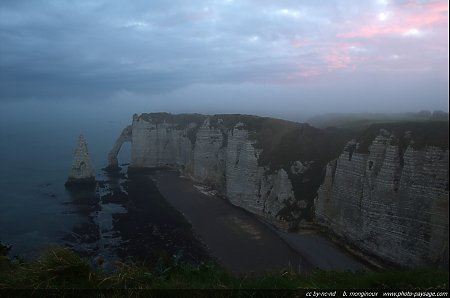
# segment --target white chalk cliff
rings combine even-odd
[[[345,242],[370,255],[393,264],[407,267],[422,266],[431,266],[448,268],[448,214],[449,210],[448,173],[449,150],[428,145],[420,150],[415,150],[411,144],[407,145],[403,154],[401,146],[394,141],[396,137],[385,131],[381,132],[373,141],[367,153],[357,153],[358,144],[354,141],[350,142],[339,158],[327,164],[325,181],[319,189],[315,204],[315,214],[316,222],[330,230]]]
[[[163,166],[176,166],[195,181],[210,185],[228,198],[230,202],[262,217],[279,227],[288,228],[291,222],[284,219],[279,211],[293,204],[295,198],[293,188],[287,172],[282,168],[270,171],[268,166],[258,165],[258,159],[262,150],[255,148],[256,140],[248,136],[253,132],[246,129],[243,123],[237,122],[229,127],[224,127],[221,117],[213,117],[199,116],[198,121],[181,123],[177,117],[171,115],[166,119],[160,119],[157,114],[134,115],[132,124],[124,129],[108,156],[109,163],[108,168],[112,169],[117,167],[117,155],[123,142],[132,142],[130,169],[148,168]],[[305,203],[301,208],[306,208]]]
[[[240,115],[174,115],[163,113],[134,115],[132,124],[124,129],[108,156],[109,169],[117,168],[117,155],[123,142],[131,142],[131,161],[129,170],[165,166],[177,167],[193,180],[212,186],[232,203],[253,213],[281,228],[286,228],[316,223],[366,254],[390,263],[403,266],[421,266],[448,267],[448,142],[441,147],[428,145],[417,149],[409,135],[400,141],[383,129],[380,135],[368,137],[366,153],[359,150],[360,143],[356,140],[349,142],[341,155],[342,149],[349,138],[343,131],[315,129],[309,125],[274,119]],[[419,129],[429,129],[428,123],[421,123]],[[427,144],[430,134],[421,132]]]

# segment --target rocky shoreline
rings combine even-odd
[[[128,177],[124,175],[106,175],[107,180],[99,181],[96,190],[82,187],[74,187],[70,189],[72,200],[71,204],[75,206],[78,214],[84,218],[83,222],[77,226],[68,234],[63,237],[63,243],[85,257],[90,259],[91,263],[108,270],[113,268],[114,263],[128,261],[140,264],[154,265],[159,259],[169,259],[174,255],[180,256],[180,260],[195,264],[206,262],[210,259],[204,247],[193,235],[189,224],[178,211],[171,207],[160,194],[149,177],[139,174],[132,174]]]

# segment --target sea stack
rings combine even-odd
[[[78,145],[74,152],[74,156],[70,173],[68,179],[65,184],[66,186],[79,185],[95,185],[95,173],[88,151],[86,139],[82,134],[79,137]]]

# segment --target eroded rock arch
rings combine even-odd
[[[132,125],[130,125],[123,129],[119,137],[116,141],[108,155],[108,164],[107,169],[111,170],[120,168],[119,167],[118,162],[118,154],[122,146],[125,142],[131,142],[132,136]]]

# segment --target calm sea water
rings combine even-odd
[[[116,138],[127,123],[127,117],[114,121],[106,117],[101,118],[91,117],[84,118],[69,111],[51,111],[33,114],[32,110],[7,109],[3,107],[0,112],[0,240],[4,243],[12,245],[12,253],[25,257],[32,256],[39,252],[42,248],[54,243],[61,243],[61,239],[87,218],[77,207],[73,205],[71,196],[65,188],[64,184],[70,169],[73,151],[77,143],[78,136],[81,132],[86,136],[91,156],[99,177],[103,174],[100,169],[106,165],[106,156]],[[121,152],[119,158],[121,162],[127,162],[129,158],[129,146],[125,146]]]

